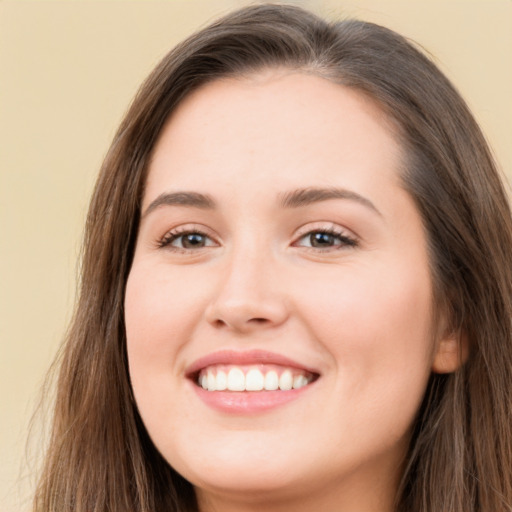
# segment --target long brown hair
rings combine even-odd
[[[35,501],[35,512],[197,511],[193,488],[167,464],[150,440],[138,414],[131,391],[126,356],[123,304],[126,281],[132,260],[148,163],[152,149],[167,118],[182,98],[201,85],[220,77],[245,75],[269,67],[288,67],[321,76],[372,97],[397,127],[406,158],[402,171],[403,186],[413,197],[422,216],[428,238],[436,304],[449,313],[452,329],[469,342],[469,360],[455,374],[432,376],[415,425],[407,463],[396,501],[396,512],[511,512],[512,504],[512,218],[501,180],[482,134],[461,97],[433,63],[404,38],[381,26],[354,20],[329,23],[297,7],[261,4],[234,12],[187,39],[167,55],[143,84],[119,129],[101,169],[87,219],[78,307],[62,352],[52,433]]]

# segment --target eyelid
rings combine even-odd
[[[205,247],[200,247],[196,249],[181,248],[175,246],[171,246],[171,243],[178,238],[187,234],[199,234],[206,237],[214,242],[214,246],[220,245],[218,239],[211,231],[211,230],[200,224],[184,224],[167,230],[164,235],[156,240],[156,244],[157,248],[168,249],[177,252],[183,252],[198,251],[207,248]],[[213,247],[211,245],[207,247]]]
[[[299,238],[311,232],[316,231],[324,231],[328,232],[332,231],[343,235],[354,240],[359,240],[359,236],[349,229],[331,221],[316,221],[305,224],[299,228],[294,236],[295,239]]]
[[[337,250],[349,247],[356,247],[360,244],[360,239],[355,233],[348,229],[330,221],[324,222],[317,222],[309,223],[299,228],[293,240],[292,246],[298,247],[302,247],[306,249],[310,249],[317,252],[325,252],[331,250]],[[314,232],[331,234],[345,240],[345,242],[338,246],[332,246],[328,248],[318,248],[298,245],[298,243],[301,239]]]

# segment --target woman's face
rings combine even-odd
[[[130,375],[139,412],[155,445],[170,464],[196,486],[200,501],[231,503],[244,501],[300,499],[302,504],[329,498],[340,504],[359,504],[357,510],[384,510],[392,495],[408,445],[410,428],[422,398],[436,355],[432,322],[432,289],[424,229],[414,202],[400,185],[401,151],[389,123],[373,103],[355,92],[315,76],[290,72],[269,72],[247,79],[228,79],[208,84],[185,99],[164,128],[151,159],[135,255],[126,290],[126,328]]]

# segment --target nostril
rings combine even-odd
[[[205,313],[208,323],[218,329],[228,328],[240,331],[262,328],[266,328],[272,325],[276,326],[285,321],[288,315],[288,310],[282,300],[252,300],[240,298],[236,300],[231,297],[217,297],[208,307]]]
[[[261,325],[269,322],[269,320],[265,318],[252,318],[247,321],[247,323],[251,323]],[[216,319],[213,324],[217,327],[223,327],[229,325],[228,322],[227,322],[222,319]]]

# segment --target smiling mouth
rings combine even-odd
[[[305,387],[316,380],[320,375],[301,369],[268,364],[250,365],[222,365],[218,364],[206,367],[197,372],[193,378],[197,386],[208,391],[258,392],[271,391],[288,391]]]

